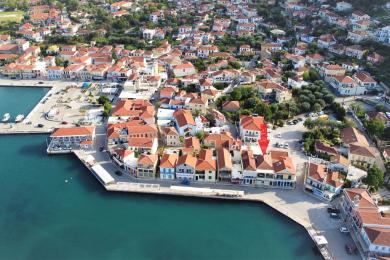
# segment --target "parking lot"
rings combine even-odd
[[[305,118],[301,116],[294,119],[296,123],[288,124],[287,122],[283,127],[279,127],[275,129],[270,131],[268,134],[270,142],[269,144],[268,151],[275,148],[280,149],[284,149],[290,152],[290,154],[298,159],[296,162],[298,164],[303,162],[307,160],[307,156],[304,155],[301,149],[301,145],[299,141],[302,139],[302,134],[308,129],[303,125]]]
[[[51,131],[52,129],[66,125],[76,125],[83,124],[85,121],[98,119],[100,106],[96,105],[96,100],[98,97],[99,89],[96,85],[89,88],[81,88],[81,83],[49,81],[39,85],[49,86],[53,86],[37,104],[21,123],[14,124],[12,123],[0,124],[0,131],[5,133],[10,132],[33,132],[38,131],[42,132],[47,131]],[[32,81],[22,82],[29,86],[33,86],[39,84],[39,83]],[[13,82],[16,87],[18,82]]]

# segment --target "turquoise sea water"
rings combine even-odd
[[[10,113],[13,121],[18,114],[23,114],[26,116],[49,90],[49,88],[20,87],[0,87],[0,115],[1,119],[5,113]]]
[[[321,259],[305,230],[300,226],[263,204],[194,199],[106,192],[100,184],[86,168],[73,155],[47,156],[45,150],[45,135],[18,135],[16,136],[0,136],[0,259],[127,259],[294,259]]]

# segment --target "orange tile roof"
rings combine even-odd
[[[115,116],[129,116],[140,115],[144,112],[147,111],[153,115],[154,117],[154,108],[152,104],[150,104],[150,102],[146,100],[120,100],[117,104],[113,110],[112,115]]]
[[[116,150],[115,151],[115,152],[119,157],[123,159],[124,158],[125,158],[130,155],[134,153],[133,151],[125,149],[118,149]]]
[[[198,138],[196,137],[189,137],[184,140],[184,146],[187,148],[193,148],[195,150],[199,150],[200,148],[200,142]]]
[[[163,126],[162,131],[164,134],[164,135],[168,136],[166,135],[173,135],[177,136],[179,135],[177,131],[174,127],[164,127]]]
[[[256,131],[260,131],[261,130],[260,126],[264,124],[264,118],[260,116],[250,116],[242,115],[240,118],[240,125],[241,125],[243,129],[248,130]]]
[[[71,136],[87,136],[92,135],[95,129],[94,125],[89,127],[77,127],[63,128],[59,128],[55,129],[51,135],[51,137]]]
[[[142,134],[140,133],[147,134],[153,133],[157,134],[158,133],[157,126],[154,124],[148,124],[146,125],[138,125],[128,126],[127,129],[129,134]]]
[[[390,229],[386,228],[385,228],[365,227],[364,229],[372,244],[384,246],[388,246],[387,247],[390,245]]]
[[[128,138],[128,143],[129,147],[147,148],[152,148],[153,144],[155,140],[155,138],[147,138],[132,137]]]
[[[227,102],[223,103],[222,108],[226,110],[227,109],[232,110],[236,110],[240,109],[240,105],[239,101],[225,101]]]
[[[294,164],[291,158],[292,157],[283,157],[285,158],[281,158],[278,162],[274,162],[273,165],[274,170],[276,173],[282,171],[286,170],[291,174],[295,174],[296,172]]]
[[[138,159],[138,165],[155,165],[158,159],[158,156],[154,154],[149,155],[147,154],[141,154]]]
[[[341,136],[343,143],[348,145],[351,144],[357,144],[363,146],[369,146],[368,140],[367,139],[360,131],[355,128],[351,127],[348,127],[341,130]]]
[[[190,110],[182,109],[178,109],[180,110],[176,110],[173,115],[177,122],[180,128],[181,127],[187,125],[196,125],[194,119]]]
[[[184,164],[185,164],[193,168],[195,168],[196,167],[197,159],[193,156],[189,154],[185,154],[187,155],[183,155],[179,157],[177,164],[177,166]]]
[[[231,156],[228,150],[224,148],[221,148],[217,150],[217,157],[218,167],[219,169],[223,169],[232,170],[232,163]]]
[[[358,155],[368,157],[374,158],[376,157],[376,153],[373,147],[361,146],[356,145],[352,144],[350,144],[349,149],[349,153]]]
[[[175,168],[178,159],[178,155],[176,154],[164,154],[161,159],[160,163],[160,167],[163,168]]]
[[[185,62],[187,63],[180,64],[173,67],[174,70],[187,69],[195,68],[193,64],[189,62]]]
[[[360,198],[359,203],[359,208],[366,209],[372,209],[377,210],[377,207],[374,201],[371,196],[366,189],[354,188],[348,188],[350,189],[345,189],[345,191],[347,195],[351,201],[354,201],[355,196],[356,197]]]
[[[206,156],[201,158],[206,158],[204,159],[198,159],[196,165],[196,170],[199,171],[216,171],[217,167],[217,163],[216,160],[212,159],[212,152],[211,150],[207,150],[211,152],[209,152],[202,150],[200,156],[201,156],[202,152],[207,155]]]

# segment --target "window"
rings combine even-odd
[[[208,176],[208,179],[211,180],[212,178],[212,176]]]

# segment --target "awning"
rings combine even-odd
[[[97,177],[102,181],[104,185],[106,185],[111,184],[115,182],[115,180],[101,165],[97,164],[92,167],[92,169]]]

